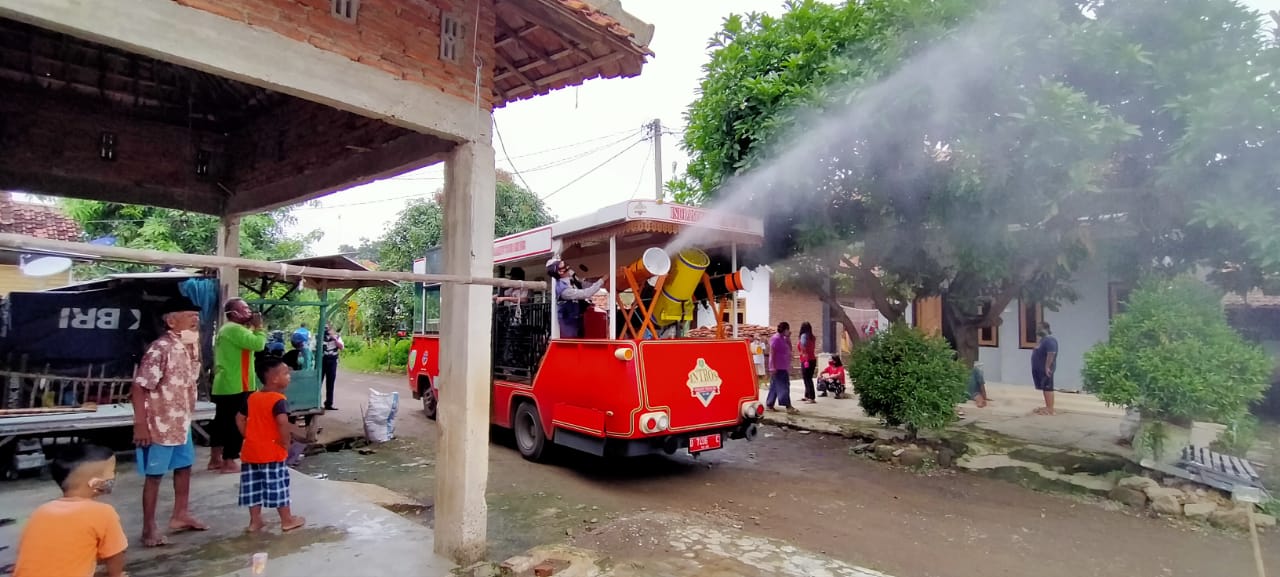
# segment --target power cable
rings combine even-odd
[[[631,199],[635,199],[640,189],[647,166],[649,161],[652,156],[654,149],[651,147],[647,149],[645,160],[642,163],[640,173],[638,176],[636,185],[631,196]]]
[[[518,169],[514,164],[505,146],[505,143],[501,134],[497,120],[496,115],[493,118],[493,125],[498,141],[507,163],[526,190],[532,192],[532,189],[525,180]]]
[[[596,171],[630,150],[639,144],[645,142],[644,138],[634,142],[629,146],[615,154],[586,172],[572,180],[568,183],[545,196],[540,198],[544,201],[569,187]]]

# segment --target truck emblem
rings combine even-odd
[[[704,407],[708,407],[713,398],[720,393],[722,381],[717,372],[708,366],[704,358],[699,358],[694,369],[689,372],[687,384],[691,391],[692,396],[698,399]]]

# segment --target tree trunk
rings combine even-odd
[[[842,327],[852,346],[855,347],[862,341],[858,333],[854,324],[844,309],[839,303],[833,291],[819,290],[819,299],[830,309],[835,319]],[[839,354],[839,347],[837,343],[836,353]]]
[[[840,305],[833,296],[828,303],[837,323],[840,324],[851,345],[851,348],[855,348],[862,342],[862,338],[852,320],[841,305]],[[839,352],[838,343],[836,349],[837,355]]]
[[[955,307],[943,306],[943,321],[947,327],[945,331],[950,334],[959,359],[968,367],[972,368],[979,358],[979,326],[983,318],[967,318],[956,311]]]

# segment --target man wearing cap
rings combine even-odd
[[[557,305],[557,317],[560,338],[581,338],[583,330],[583,305],[603,287],[604,279],[598,279],[592,284],[580,287],[574,282],[573,274],[568,265],[558,258],[553,258],[547,264],[547,273],[554,281],[554,288]]]
[[[135,373],[131,395],[134,412],[134,442],[136,446],[136,461],[139,472],[145,479],[143,494],[143,545],[149,547],[164,545],[165,541],[155,522],[158,495],[163,477],[172,471],[174,486],[174,509],[168,525],[169,531],[206,530],[206,526],[190,515],[189,508],[189,494],[191,473],[195,455],[191,430],[197,395],[197,379],[199,363],[183,340],[183,332],[199,330],[199,308],[184,296],[175,296],[160,309],[166,331],[149,345]]]

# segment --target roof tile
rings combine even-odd
[[[0,232],[25,235],[46,239],[66,241],[81,241],[82,232],[77,223],[55,206],[15,201],[9,192],[0,192]]]

